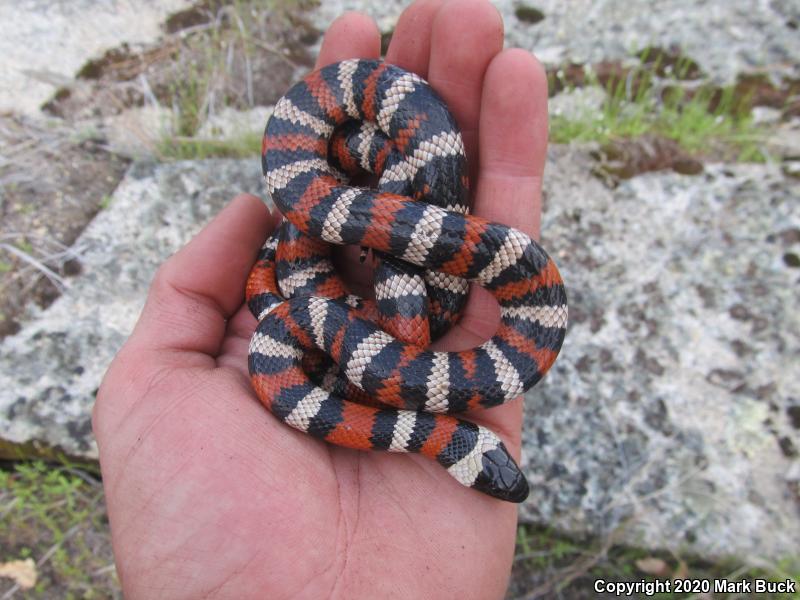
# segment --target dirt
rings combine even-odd
[[[207,24],[213,22],[218,11],[224,4],[221,0],[206,0],[184,10],[176,12],[168,17],[164,24],[164,28],[167,33],[174,33],[188,29],[193,27]]]
[[[664,170],[672,170],[683,175],[696,175],[703,172],[703,165],[701,161],[681,148],[676,141],[660,136],[647,134],[635,138],[614,140],[604,145],[592,154],[597,162],[593,172],[613,188],[623,179],[629,179],[641,173]]]
[[[782,119],[786,121],[790,118],[800,116],[800,78],[784,78],[777,86],[771,82],[767,76],[762,74],[741,74],[737,79],[735,96],[749,99],[750,106],[767,106],[781,110]]]
[[[519,5],[515,10],[515,14],[516,18],[523,22],[534,24],[541,22],[545,17],[544,13],[536,7],[527,5]]]
[[[726,114],[737,118],[748,114],[756,106],[772,107],[781,111],[780,120],[786,122],[800,114],[800,79],[785,78],[776,84],[765,75],[758,73],[740,74],[732,86],[720,87],[703,80],[704,75],[697,62],[682,53],[676,48],[664,48],[652,46],[637,55],[640,64],[629,65],[619,61],[601,61],[588,66],[571,63],[547,70],[549,97],[566,90],[597,84],[616,97],[620,93],[619,86],[624,86],[624,97],[636,98],[645,93],[655,93],[662,101],[686,105],[701,97],[709,114]],[[734,150],[720,144],[712,145],[700,155],[687,152],[675,141],[659,135],[648,134],[634,138],[616,139],[602,145],[593,155],[597,163],[592,172],[613,188],[622,180],[651,171],[670,170],[687,175],[695,175],[703,172],[703,161],[737,160]]]
[[[682,80],[697,80],[705,75],[696,60],[682,53],[678,47],[663,48],[656,46],[649,46],[639,53],[642,64],[660,77]]]
[[[590,85],[598,85],[611,94],[615,94],[619,86],[623,86],[627,97],[636,98],[648,91],[656,83],[653,76],[653,72],[648,66],[628,66],[619,61],[600,61],[589,66],[573,63],[569,63],[556,68],[547,69],[548,89],[549,98],[567,90],[583,87]]]

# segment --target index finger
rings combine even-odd
[[[491,62],[486,72],[481,101],[479,171],[474,210],[477,215],[512,226],[535,238],[539,235],[541,204],[541,187],[547,147],[547,80],[543,66],[529,53],[520,49],[511,49],[498,54]]]
[[[439,8],[433,23],[428,81],[442,97],[459,125],[470,166],[470,180],[474,184],[478,162],[478,132],[481,107],[481,94],[484,84],[484,74],[491,60],[503,48],[503,21],[497,9],[485,0],[453,0]]]

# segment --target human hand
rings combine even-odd
[[[256,321],[243,304],[244,283],[260,245],[277,220],[258,199],[245,195],[234,200],[203,232],[159,269],[138,325],[110,368],[98,394],[94,418],[118,570],[127,598],[249,598],[328,597],[501,598],[506,588],[514,549],[516,507],[462,487],[436,463],[420,456],[360,452],[331,446],[290,429],[271,416],[256,400],[247,374],[247,350]],[[424,76],[446,101],[461,127],[471,169],[474,214],[514,226],[534,237],[538,233],[541,182],[546,146],[546,82],[543,70],[531,55],[518,50],[502,51],[503,26],[497,11],[485,0],[420,0],[406,10],[397,26],[386,60]],[[337,20],[327,32],[317,66],[353,57],[374,58],[379,55],[379,34],[371,19],[350,13]],[[474,289],[460,324],[436,345],[436,349],[459,350],[478,345],[493,334],[500,319],[496,301],[482,289]],[[468,417],[497,432],[513,455],[519,457],[522,404],[519,400]],[[351,249],[342,261],[358,286],[358,249]]]

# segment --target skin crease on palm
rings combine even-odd
[[[127,599],[152,598],[429,598],[500,599],[506,590],[514,551],[517,507],[461,486],[438,465],[420,456],[361,452],[330,446],[293,430],[276,420],[257,402],[247,375],[247,348],[256,322],[243,303],[245,280],[259,248],[276,219],[256,197],[237,196],[209,226],[158,270],[136,329],[110,367],[96,399],[94,419],[118,571]],[[460,123],[470,163],[474,213],[537,236],[547,129],[546,82],[542,67],[527,51],[503,49],[503,24],[499,14],[486,0],[420,0],[409,7],[400,18],[386,59],[426,78],[443,97]],[[351,57],[374,58],[379,56],[379,32],[371,18],[350,12],[335,21],[325,35],[317,67]],[[500,310],[489,293],[473,289],[462,324],[437,343],[437,349],[459,350],[475,346],[491,336],[498,324]],[[520,458],[521,399],[469,417],[497,431],[516,458]],[[357,288],[365,283],[352,275],[364,273],[355,247],[339,258]]]

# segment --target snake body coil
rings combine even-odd
[[[285,219],[262,249],[247,284],[247,303],[259,322],[250,345],[249,368],[254,389],[263,404],[284,423],[331,443],[357,449],[420,453],[439,462],[458,482],[505,500],[520,502],[528,495],[528,483],[498,437],[486,428],[445,414],[495,406],[511,400],[536,383],[552,365],[564,339],[567,316],[566,292],[555,264],[537,243],[516,229],[466,214],[468,194],[464,148],[454,120],[437,94],[420,77],[380,61],[348,60],[314,71],[279,100],[266,128],[262,146],[263,169],[269,191]],[[501,323],[494,336],[479,347],[461,352],[435,352],[424,348],[458,320],[470,280],[490,291],[500,303]],[[369,247],[376,253],[375,301],[351,296],[331,263],[331,244]],[[367,170],[380,177],[376,189],[351,187],[348,179]]]

